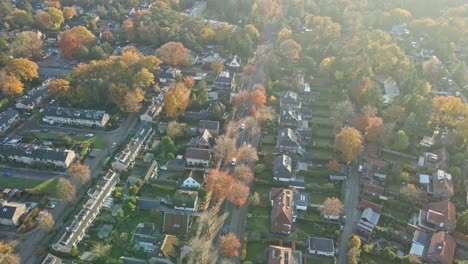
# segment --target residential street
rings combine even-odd
[[[349,239],[356,229],[357,224],[360,216],[360,213],[358,209],[359,201],[359,175],[351,168],[348,177],[345,188],[346,189],[345,196],[344,211],[344,215],[346,215],[346,218],[343,230],[341,234],[341,238],[339,246],[338,264],[346,264],[347,262],[348,241]]]

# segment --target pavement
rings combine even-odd
[[[359,176],[350,166],[350,171],[348,175],[348,180],[346,181],[345,192],[344,214],[346,218],[342,233],[340,238],[339,247],[338,264],[346,264],[347,262],[348,241],[352,234],[355,232],[360,215],[360,211],[358,210],[359,202]]]

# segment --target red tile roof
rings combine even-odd
[[[293,264],[293,257],[292,250],[291,248],[276,246],[271,246],[270,244],[268,251],[268,264]]]
[[[453,260],[455,249],[455,242],[453,238],[446,232],[441,231],[436,233],[432,236],[429,248],[427,255],[430,260],[438,263],[447,264],[451,264]]]
[[[271,231],[277,233],[290,233],[293,222],[293,214],[294,202],[293,191],[289,189],[274,188],[271,190],[270,197],[272,201],[273,207],[271,213]]]
[[[378,186],[373,184],[369,184],[365,183],[364,186],[363,191],[366,193],[373,194],[384,195],[385,192],[383,187]]]
[[[371,208],[374,212],[381,213],[383,206],[369,201],[364,199],[361,199],[360,204],[359,202],[359,207],[360,209]]]
[[[443,218],[434,213],[430,213],[429,216],[434,221],[440,221],[437,223],[448,223],[454,226],[455,226],[456,222],[456,211],[454,206],[450,201],[446,200],[446,201],[435,202],[427,204],[427,210],[428,212],[433,211],[438,212],[444,216]]]
[[[389,163],[385,161],[374,159],[367,157],[366,156],[365,161],[375,167],[381,168],[385,168]]]

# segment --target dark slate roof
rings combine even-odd
[[[287,91],[280,99],[281,104],[290,105],[297,105],[298,103],[298,97],[297,93],[291,91]]]
[[[209,160],[211,157],[211,151],[207,149],[188,148],[186,150],[186,155],[185,155],[187,159],[189,158],[194,159],[205,160]]]
[[[214,130],[219,131],[219,127],[220,125],[218,121],[206,120],[200,120],[199,122],[199,126],[197,126],[201,129],[203,129]]]
[[[308,206],[310,201],[310,194],[306,192],[298,192],[296,191],[294,195],[295,200],[295,204],[301,206]]]
[[[273,167],[273,171],[274,177],[283,178],[293,178],[294,176],[292,173],[292,162],[290,157],[286,155],[279,155],[274,158]]]
[[[0,144],[0,156],[15,156],[35,158],[40,158],[46,160],[62,161],[62,162],[66,160],[67,156],[69,155],[69,151],[60,149],[54,149],[42,147],[35,145],[18,144],[14,145],[10,144]]]
[[[17,208],[13,206],[9,206],[8,205],[0,207],[0,218],[5,219],[12,219],[15,213]]]
[[[78,109],[74,108],[58,107],[51,107],[45,110],[45,116],[70,118],[77,119],[94,120],[98,121],[102,120],[106,112],[101,110],[94,110]]]
[[[309,250],[315,250],[325,252],[334,252],[334,243],[332,239],[323,238],[317,237],[309,237]]]
[[[297,141],[297,136],[295,135],[293,130],[288,128],[283,128],[285,129],[281,129],[278,134],[277,145],[280,146],[291,146],[298,147],[299,145]]]
[[[159,207],[161,202],[160,201],[159,199],[148,198],[144,197],[137,197],[137,207],[141,209],[150,209],[157,208]]]
[[[17,100],[17,103],[20,103],[27,106],[37,104],[39,100],[40,97],[44,96],[47,92],[47,88],[46,86],[42,86],[33,90],[32,90],[28,93]]]
[[[231,85],[234,77],[234,74],[226,71],[222,72],[217,76],[217,77],[214,82],[215,84],[230,85]]]
[[[3,124],[7,123],[13,118],[18,115],[18,112],[15,110],[10,108],[5,111],[0,113],[0,124]]]
[[[164,232],[170,234],[182,235],[186,235],[188,231],[189,227],[189,216],[186,214],[179,212],[165,212],[164,215]]]

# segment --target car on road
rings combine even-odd
[[[88,133],[84,135],[87,137],[92,137],[95,135],[92,133]]]
[[[159,168],[162,170],[167,171],[168,167],[167,169],[167,166],[164,165]]]
[[[3,176],[8,176],[6,177],[12,176],[12,172],[10,171],[5,171],[3,174]]]
[[[51,202],[49,202],[46,204],[46,208],[51,209],[55,208],[56,206],[57,205]]]
[[[114,148],[118,145],[117,144],[116,142],[113,142],[111,147]]]
[[[237,161],[235,157],[233,159],[232,157],[231,164],[233,166],[235,166]]]
[[[8,142],[9,138],[10,137],[4,137],[2,140],[3,145],[4,144]]]
[[[359,165],[358,167],[358,171],[361,172],[363,171],[363,165]]]
[[[43,113],[44,111],[44,109],[42,107],[39,111],[39,113]]]
[[[241,124],[240,129],[243,130],[245,129],[245,124]]]

